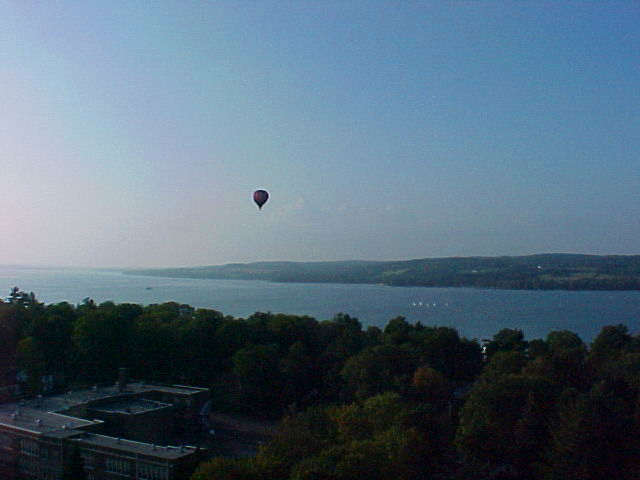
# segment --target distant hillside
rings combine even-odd
[[[615,290],[640,290],[640,255],[628,256],[613,255],[605,256],[573,254],[540,254],[535,255],[508,257],[466,257],[432,258],[401,261],[267,262],[183,268],[133,270],[124,272],[133,275],[190,278],[261,280],[276,282],[319,283],[347,283],[380,284],[396,286],[455,287],[475,287],[513,289]]]

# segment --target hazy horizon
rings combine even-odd
[[[292,260],[283,258],[245,261],[241,262],[237,261],[233,261],[211,264],[177,265],[160,265],[152,267],[141,265],[118,266],[84,265],[29,264],[8,264],[0,263],[0,268],[51,269],[72,269],[105,270],[115,270],[160,269],[187,268],[208,267],[235,264],[264,263],[276,263],[280,262],[301,263],[307,262],[312,263],[343,262],[363,262],[374,261],[378,262],[393,261],[406,261],[428,259],[465,258],[480,258],[484,257],[491,258],[548,255],[577,255],[600,256],[639,256],[640,254],[623,254],[615,253],[597,254],[581,252],[539,252],[519,255],[471,255],[467,256],[455,255],[436,257],[389,258],[385,259],[349,258],[329,260]]]
[[[98,1],[41,3],[9,0],[0,4],[0,104],[4,108],[0,123],[0,265],[114,268],[198,266],[267,261],[398,260],[459,256],[513,256],[555,252],[628,255],[640,253],[640,184],[638,177],[640,142],[640,3],[629,1],[599,3],[419,2],[372,3],[198,2],[108,3]],[[270,199],[260,212],[252,202],[252,192],[260,187],[269,191]]]

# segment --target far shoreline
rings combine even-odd
[[[273,283],[315,284],[374,285],[398,287],[453,288],[473,288],[503,290],[566,291],[640,291],[640,256],[602,256],[571,254],[542,254],[517,257],[460,257],[398,261],[290,262],[257,262],[242,264],[238,263],[214,266],[142,269],[127,269],[121,272],[126,275],[150,277],[195,279],[261,281]]]

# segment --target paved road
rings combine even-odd
[[[216,432],[208,442],[219,455],[233,457],[246,457],[255,456],[260,444],[268,440],[275,430],[277,426],[277,422],[266,420],[258,420],[240,416],[217,413],[211,413],[210,418],[211,428]]]

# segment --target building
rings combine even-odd
[[[0,405],[0,479],[19,479],[60,480],[65,463],[70,461],[75,451],[79,450],[88,480],[180,480],[191,470],[199,458],[197,447],[186,445],[171,446],[170,443],[180,438],[181,432],[198,427],[200,414],[208,401],[208,390],[196,387],[155,385],[138,382],[126,382],[126,372],[122,373],[120,381],[109,387],[93,387],[89,389],[45,396]]]

